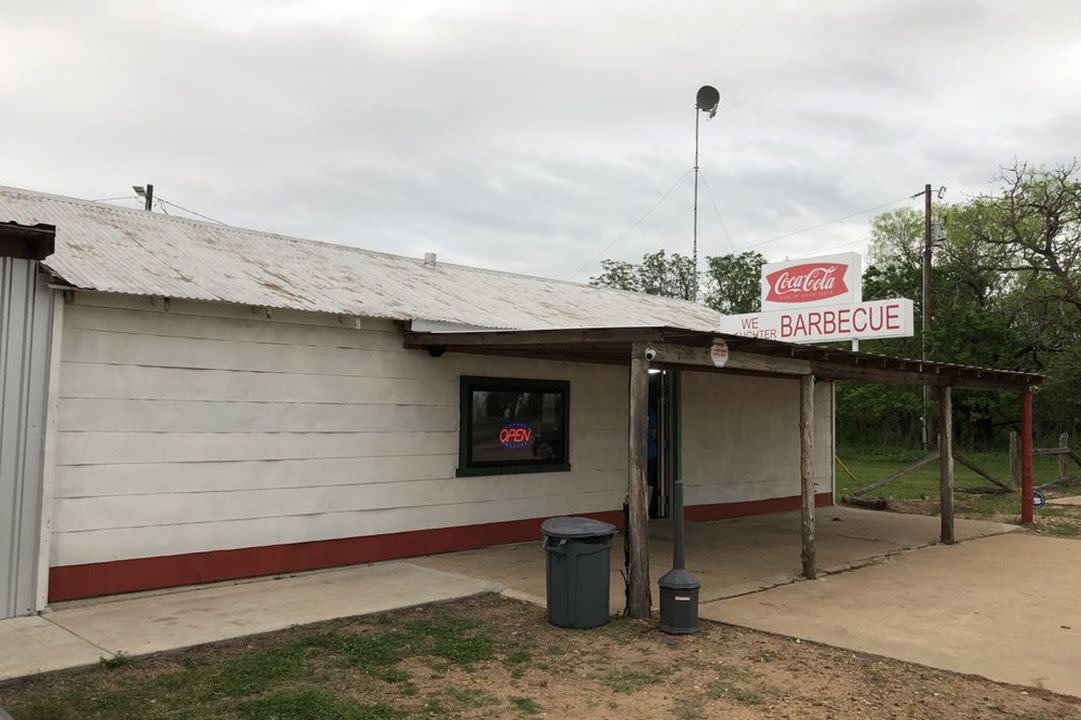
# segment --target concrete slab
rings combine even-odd
[[[97,662],[99,658],[122,651],[134,655],[174,649],[342,617],[373,613],[503,590],[500,584],[401,562],[394,562],[329,570],[284,578],[192,588],[90,601],[60,607],[42,616],[0,621],[0,680]]]
[[[701,617],[960,672],[976,674],[993,680],[1043,688],[1081,697],[1081,598],[1080,541],[1014,533],[946,546],[926,547],[858,570],[701,605]]]
[[[108,651],[89,642],[54,624],[40,615],[7,619],[0,622],[0,680],[76,666],[97,663],[100,657],[111,655]]]
[[[735,596],[797,581],[801,572],[800,548],[801,544],[800,513],[792,512],[687,524],[687,564],[702,583],[702,602]],[[884,556],[937,542],[939,530],[939,518],[838,507],[818,508],[816,533],[818,565],[823,573],[837,572],[866,564]],[[546,592],[544,551],[540,542],[432,556],[414,561],[426,567],[483,578],[507,586],[506,594],[544,605]],[[655,603],[659,602],[655,581],[672,565],[671,523],[655,522],[651,524],[650,560]],[[959,519],[955,530],[961,540],[1017,530],[1014,525]],[[611,577],[611,607],[614,612],[623,608],[624,583],[621,576],[622,536],[616,536]]]
[[[155,595],[58,610],[49,615],[52,622],[110,650],[138,654],[167,650],[347,616],[367,614],[503,589],[500,584],[399,562],[332,570],[273,580]]]

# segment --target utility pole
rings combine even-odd
[[[932,323],[933,303],[932,270],[932,251],[933,247],[932,226],[932,204],[931,185],[926,183],[924,191],[924,245],[923,258],[921,355],[923,360],[927,361],[927,335]],[[930,386],[924,384],[923,388],[922,419],[922,435],[923,447],[925,451],[931,447],[930,426],[928,419],[930,395]]]
[[[700,87],[696,94],[695,118],[694,182],[693,231],[692,261],[693,265],[692,287],[693,293],[692,301],[697,303],[699,290],[698,253],[697,245],[698,227],[698,190],[699,168],[699,116],[701,112],[709,112],[709,119],[715,116],[720,98],[719,92],[714,87],[707,85]]]
[[[694,173],[693,229],[692,261],[693,265],[692,298],[693,303],[698,301],[699,283],[697,238],[698,232],[698,193],[699,171],[699,121],[700,109],[696,104],[695,113],[695,130]]]
[[[145,186],[132,186],[133,191],[140,197],[143,197],[145,201],[144,206],[144,210],[148,212],[152,212],[153,202],[153,194],[154,188],[153,184],[148,184]]]

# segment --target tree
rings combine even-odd
[[[590,279],[590,285],[601,286],[693,301],[694,289],[694,271],[692,259],[676,253],[669,255],[663,249],[656,252],[644,254],[640,264],[635,264],[619,260],[606,259],[601,261],[602,273]]]
[[[756,251],[746,251],[739,254],[706,257],[705,300],[706,305],[724,314],[733,314],[757,312],[761,307],[761,269],[766,261],[764,256]]]
[[[882,269],[889,268],[899,268],[903,270],[920,270],[922,266],[922,251],[924,240],[924,222],[922,213],[913,208],[902,208],[881,214],[872,221],[869,248],[871,265]]]
[[[590,279],[590,285],[607,287],[629,291],[640,291],[637,267],[633,264],[625,261],[608,259],[603,259],[601,263],[602,270],[601,274]]]

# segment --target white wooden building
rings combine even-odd
[[[47,400],[37,477],[4,479],[38,501],[30,518],[38,542],[16,551],[35,568],[33,600],[8,609],[8,615],[40,610],[49,602],[160,587],[280,573],[535,539],[543,518],[581,513],[620,523],[628,484],[628,353],[649,342],[661,349],[652,378],[659,421],[661,486],[679,457],[691,521],[800,508],[799,377],[814,370],[814,492],[817,505],[833,502],[833,377],[860,377],[859,355],[803,356],[805,348],[733,338],[732,363],[719,372],[700,356],[719,324],[718,314],[692,303],[385,254],[0,187],[0,222],[55,225],[55,252],[40,262],[39,280],[52,296],[50,350],[35,356]],[[1025,377],[985,370],[982,382],[1028,383]],[[666,395],[665,377],[682,366],[679,396]],[[680,412],[681,438],[665,437],[666,417]],[[665,489],[658,488],[658,515],[665,512]],[[969,377],[956,367],[948,377]]]

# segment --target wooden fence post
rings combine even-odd
[[[629,591],[624,615],[633,618],[649,618],[651,614],[651,591],[649,577],[648,534],[648,489],[646,477],[646,463],[648,424],[648,362],[645,357],[645,345],[636,342],[632,348],[629,373],[628,501],[629,507],[627,533],[629,551],[628,578]]]
[[[1021,496],[1021,518],[1023,524],[1031,524],[1034,519],[1033,496],[1033,399],[1031,390],[1025,390],[1021,397],[1021,449],[1020,458],[1022,491]]]
[[[940,469],[940,541],[944,544],[955,544],[954,504],[954,469],[952,415],[952,389],[948,385],[940,389],[939,449]]]
[[[1059,471],[1059,482],[1064,483],[1068,482],[1068,473],[1069,469],[1068,465],[1069,457],[1068,453],[1069,449],[1069,433],[1063,432],[1059,438],[1059,447],[1063,452],[1058,455]]]
[[[815,540],[815,496],[813,462],[813,402],[815,379],[813,375],[803,375],[800,380],[800,405],[799,420],[801,495],[802,513],[801,519],[802,531],[802,565],[804,578],[816,579]]]
[[[1011,430],[1009,437],[1009,456],[1010,478],[1010,485],[1012,490],[1019,490],[1021,485],[1020,456],[1020,444],[1019,435],[1016,430]]]

